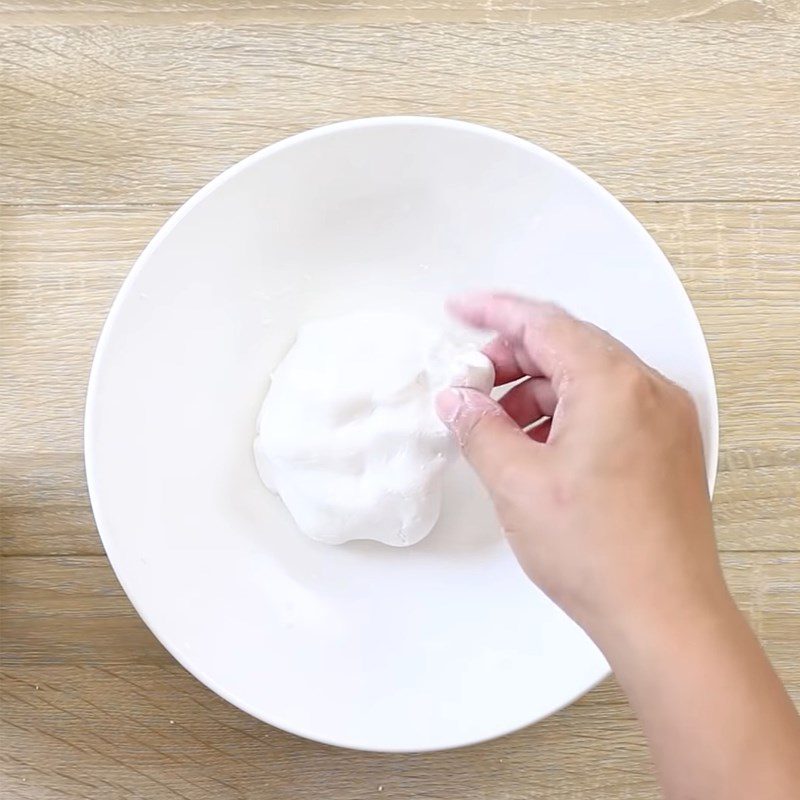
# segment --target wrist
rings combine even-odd
[[[700,585],[690,587],[673,584],[661,586],[652,585],[644,588],[625,603],[612,604],[610,609],[596,609],[599,613],[586,615],[586,621],[579,621],[603,652],[615,672],[619,671],[628,660],[652,657],[660,658],[679,653],[687,641],[714,635],[721,630],[741,622],[742,616],[731,597],[720,571],[713,579],[704,580]]]

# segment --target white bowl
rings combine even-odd
[[[403,550],[362,542],[333,548],[307,540],[257,477],[252,454],[255,421],[270,373],[304,320],[366,308],[393,309],[443,322],[442,301],[456,291],[492,287],[553,299],[611,331],[657,368],[692,391],[700,410],[710,477],[717,467],[716,391],[702,331],[679,281],[655,243],[626,209],[583,173],[546,151],[502,132],[445,119],[379,118],[336,124],[289,138],[242,161],[205,186],[170,219],[146,248],[118,294],[98,344],[88,392],[85,439],[88,486],[101,537],[115,571],[141,617],[175,657],[207,686],[250,714],[299,735],[343,746],[380,751],[419,751],[455,747],[497,736],[543,718],[583,694],[609,672],[606,662],[585,634],[524,577],[502,539],[487,498],[464,465],[453,471],[440,524],[422,544]]]

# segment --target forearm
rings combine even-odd
[[[800,718],[746,621],[724,589],[697,603],[669,609],[643,626],[639,619],[630,630],[623,625],[607,633],[602,644],[621,684],[644,727],[667,798],[674,800],[697,798],[704,800],[794,800],[800,790]]]

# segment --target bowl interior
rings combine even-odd
[[[304,320],[368,308],[410,313],[446,325],[442,301],[454,291],[493,287],[549,298],[608,329],[660,370],[692,391],[700,409],[711,476],[716,467],[716,402],[708,354],[691,306],[665,258],[634,218],[586,176],[549,154],[507,135],[460,123],[414,119],[385,119],[342,124],[301,135],[254,155],[211,183],[181,209],[148,246],[121,291],[98,346],[87,407],[86,454],[91,496],[102,538],[118,576],[141,615],[172,653],[207,685],[245,710],[290,731],[335,744],[377,750],[426,750],[472,743],[525,725],[572,701],[607,673],[607,664],[586,636],[523,577],[501,537],[486,496],[463,464],[450,473],[441,522],[425,542],[403,551],[363,542],[333,548],[312,542],[297,532],[282,505],[259,481],[251,453],[256,420],[270,374]]]

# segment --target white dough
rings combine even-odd
[[[435,413],[434,396],[446,386],[467,386],[488,393],[494,382],[494,369],[488,358],[472,347],[459,346],[435,329],[415,319],[395,314],[361,313],[307,323],[299,331],[295,343],[275,370],[258,421],[258,431],[254,447],[257,466],[263,482],[280,496],[301,530],[314,540],[335,544],[357,539],[371,539],[395,546],[412,545],[428,535],[440,513],[443,469],[457,452],[450,435]]]

